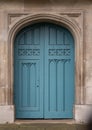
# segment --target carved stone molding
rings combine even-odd
[[[51,13],[53,14],[60,15],[63,17],[66,17],[72,20],[73,21],[74,20],[75,21],[78,26],[79,24],[80,29],[82,29],[83,23],[83,11],[81,10],[66,10],[68,11],[64,10],[60,10],[62,11],[53,12],[53,10]],[[8,26],[11,26],[11,24],[15,23],[15,22],[24,16],[30,15],[33,14],[31,15],[36,15],[37,13],[31,12],[9,12],[8,15]],[[45,13],[49,14],[50,12],[47,11],[38,11],[38,15],[39,14],[42,14],[42,13],[43,12],[43,14]]]
[[[8,26],[10,26],[10,25],[21,17],[28,15],[28,13],[9,13],[8,16]]]

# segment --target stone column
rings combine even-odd
[[[5,123],[9,122],[10,123],[14,122],[14,110],[13,101],[11,101],[11,93],[12,95],[11,89],[9,85],[9,79],[8,72],[9,74],[8,65],[8,48],[7,39],[8,33],[5,14],[2,12],[0,12],[0,123]]]
[[[83,86],[84,90],[84,100],[83,104],[80,104],[75,106],[76,109],[75,114],[76,112],[75,117],[75,118],[77,122],[88,122],[88,121],[90,117],[90,114],[92,117],[92,10],[89,10],[85,12],[84,21],[84,44],[83,42],[84,46],[84,73],[83,71],[84,77],[84,82]]]

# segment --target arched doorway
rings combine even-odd
[[[16,114],[16,118],[68,118],[72,118],[73,116],[74,94],[74,41],[72,35],[66,28],[50,23],[37,23],[32,25],[31,25],[24,28],[18,33],[15,39],[14,50],[14,92],[15,94],[14,99]]]

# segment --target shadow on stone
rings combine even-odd
[[[88,120],[88,125],[87,130],[92,130],[92,113]]]

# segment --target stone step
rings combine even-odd
[[[0,125],[0,130],[89,130],[88,127],[88,125],[84,124],[53,124],[47,123],[49,124],[45,123],[46,124],[42,123],[37,123],[39,124],[32,123],[34,124],[8,124]]]

